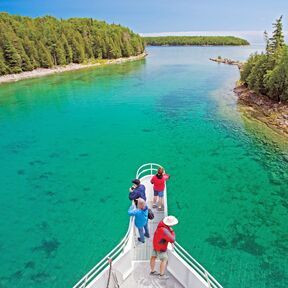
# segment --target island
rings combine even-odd
[[[7,14],[9,13],[0,13],[0,83],[47,75],[49,74],[95,66],[106,64],[121,63],[125,61],[130,61],[140,59],[146,56],[144,41],[140,36],[129,29],[120,25],[110,24],[90,18],[73,18],[65,20],[49,16],[33,18]]]
[[[227,46],[233,46],[250,45],[247,40],[232,36],[159,36],[157,37],[144,37],[145,44],[149,46]]]

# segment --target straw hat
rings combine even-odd
[[[163,223],[168,226],[173,226],[177,224],[178,224],[178,219],[174,216],[167,216],[163,219]]]

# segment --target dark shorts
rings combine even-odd
[[[154,196],[160,196],[158,197],[162,198],[164,194],[164,191],[155,191],[154,189]]]

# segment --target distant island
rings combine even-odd
[[[143,39],[129,29],[115,24],[110,24],[90,18],[73,18],[65,20],[56,18],[49,16],[33,18],[13,15],[6,13],[0,13],[0,82],[7,82],[14,78],[8,77],[10,74],[25,73],[23,77],[26,78],[38,76],[36,70],[42,68],[51,69],[52,73],[63,70],[56,68],[68,65],[63,71],[78,69],[87,66],[96,65],[108,62],[109,64],[118,62],[108,59],[134,60],[145,56],[144,52],[145,48]],[[20,77],[14,79],[20,80]]]
[[[143,37],[146,45],[151,46],[227,46],[233,46],[250,45],[248,41],[244,39],[239,38],[232,36],[159,36],[157,37]]]
[[[235,92],[239,97],[239,103],[246,107],[246,114],[251,117],[259,120],[277,132],[288,137],[288,46],[285,44],[283,31],[282,16],[273,24],[274,31],[272,37],[269,37],[268,32],[263,32],[266,40],[266,50],[264,53],[251,55],[248,60],[241,68],[241,78],[238,87],[235,88]]]

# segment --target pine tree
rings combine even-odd
[[[21,67],[22,71],[29,71],[33,70],[34,67],[33,66],[31,63],[30,59],[29,58],[25,52],[24,49],[23,52],[22,50],[20,54],[21,60]]]
[[[66,59],[66,55],[65,50],[62,43],[63,42],[57,41],[56,46],[55,52],[56,56],[56,61],[57,65],[65,65],[67,64]]]
[[[241,81],[246,82],[244,83],[248,84],[247,81],[248,78],[251,73],[251,72],[257,61],[258,54],[252,54],[246,62],[244,66],[242,67],[241,72]]]
[[[7,38],[4,40],[3,53],[5,60],[6,65],[8,66],[12,74],[13,73],[18,73],[22,71],[21,66],[21,58],[17,51],[14,47],[10,40]]]
[[[73,63],[82,63],[84,61],[85,57],[84,47],[80,45],[75,38],[74,38],[71,43],[71,46],[73,54]]]
[[[283,48],[285,44],[283,31],[283,27],[282,20],[283,16],[280,17],[280,18],[276,20],[276,23],[273,23],[273,25],[274,29],[272,38],[270,38],[271,44],[272,53],[276,53]]]
[[[267,31],[265,29],[264,34],[264,39],[266,46],[265,48],[266,52],[267,55],[271,55],[272,53],[272,49],[270,39]]]
[[[63,47],[65,51],[66,64],[72,63],[73,59],[73,53],[72,49],[69,45],[66,37],[64,34],[62,34],[61,39],[61,41],[63,45]]]
[[[265,79],[265,74],[266,76],[267,70],[268,56],[265,54],[261,54],[256,56],[254,64],[248,77],[247,78],[248,87],[258,93],[266,94],[267,90],[264,83]]]
[[[282,56],[280,60],[280,64],[275,67],[269,74],[269,76],[266,85],[268,92],[269,97],[278,101],[278,102],[283,101],[288,101],[288,47],[286,46],[283,50]]]
[[[39,42],[39,54],[41,55],[40,62],[40,67],[47,68],[49,68],[53,66],[53,60],[51,55],[49,51],[44,45],[42,42]]]
[[[5,75],[11,73],[9,68],[1,58],[0,60],[0,75]]]
[[[38,68],[40,64],[39,61],[39,57],[38,52],[35,46],[32,41],[30,41],[28,37],[25,37],[23,41],[23,46],[25,50],[27,56],[29,57],[31,65],[32,65],[33,69]]]

